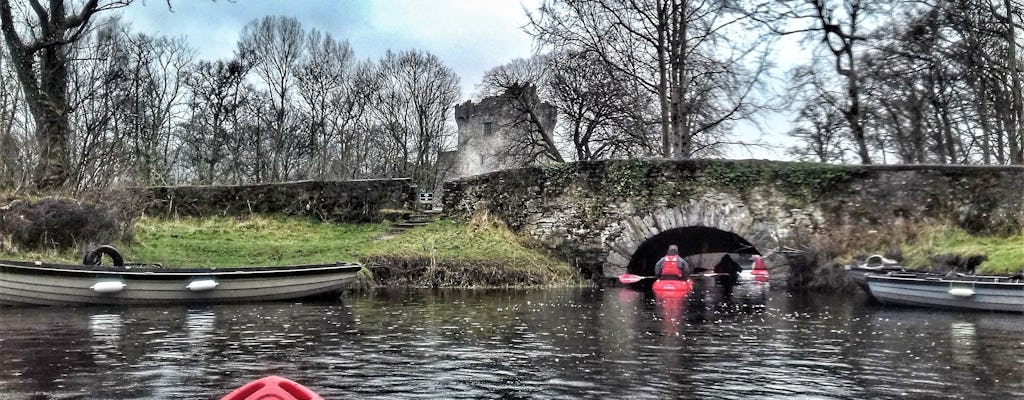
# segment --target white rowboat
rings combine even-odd
[[[1006,277],[988,277],[958,274],[950,276],[923,273],[893,272],[886,274],[866,274],[865,277],[870,294],[881,303],[932,307],[1013,312],[1024,312],[1024,283],[1021,279]]]
[[[163,268],[132,266],[110,266],[49,264],[38,262],[0,261],[0,305],[116,305],[184,303],[229,303],[288,300],[339,292],[354,279],[361,266],[354,263],[346,263],[277,267],[210,268]]]

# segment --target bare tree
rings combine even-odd
[[[269,156],[268,174],[259,173],[261,177],[274,181],[286,180],[297,170],[298,146],[303,140],[295,135],[294,104],[295,71],[302,56],[305,33],[297,19],[289,17],[275,16],[267,16],[260,20],[251,22],[243,28],[238,46],[240,57],[251,60],[254,70],[269,94],[271,108],[264,119],[269,135]]]
[[[635,82],[602,62],[592,54],[582,53],[565,53],[552,57],[549,62],[551,73],[547,83],[550,87],[551,98],[558,110],[561,123],[560,135],[573,146],[576,160],[592,160],[608,158],[627,158],[639,155],[653,155],[659,152],[656,146],[651,146],[647,122],[653,113],[654,101],[635,86]]]
[[[529,164],[539,160],[547,162],[564,162],[565,158],[560,151],[555,134],[555,127],[550,121],[555,119],[550,115],[555,108],[543,101],[551,96],[546,91],[549,78],[548,61],[546,56],[537,56],[529,59],[517,59],[507,64],[493,68],[484,74],[481,87],[483,95],[499,98],[515,112],[507,125],[518,133],[509,138],[508,147],[501,156],[518,164]]]
[[[833,6],[829,0],[795,0],[779,4],[784,8],[789,7],[783,14],[795,21],[808,21],[806,25],[788,33],[801,32],[814,34],[827,49],[836,73],[844,82],[845,90],[844,103],[838,106],[849,126],[850,134],[860,160],[861,164],[871,164],[872,160],[869,145],[870,140],[865,130],[865,115],[862,105],[864,80],[858,65],[860,52],[869,36],[864,27],[865,21],[875,15],[891,9],[885,8],[890,2],[867,0],[841,0],[839,6]]]
[[[862,98],[862,117],[872,147],[883,155],[894,152],[903,163],[1016,163],[1013,154],[1020,152],[1013,72],[1015,63],[1007,61],[1008,54],[1015,51],[1016,43],[1007,39],[1009,28],[1004,17],[1008,15],[1019,20],[1020,7],[1004,9],[1004,1],[948,0],[933,3],[906,4],[873,31],[870,43],[857,58]]]
[[[356,63],[355,57],[347,42],[336,40],[332,36],[314,30],[308,34],[303,58],[298,65],[296,74],[298,94],[302,99],[302,130],[306,133],[308,155],[306,177],[319,179],[353,177],[361,160],[360,142],[365,141],[364,133],[356,129],[359,120],[364,118],[376,87],[369,75],[369,65]]]
[[[70,174],[68,185],[73,190],[106,186],[113,182],[129,177],[126,171],[131,171],[136,154],[128,150],[129,132],[128,111],[131,103],[132,85],[123,84],[131,80],[130,47],[117,21],[105,24],[93,34],[82,38],[71,47],[68,96],[69,106],[69,122],[72,128],[69,148],[71,155],[69,168]]]
[[[658,124],[661,130],[661,154],[666,157],[690,157],[702,153],[701,143],[710,144],[715,140],[703,140],[701,136],[722,134],[732,122],[747,117],[756,107],[750,92],[758,84],[765,67],[764,57],[771,35],[761,35],[761,23],[740,7],[740,2],[673,0],[551,0],[544,3],[538,12],[531,14],[530,32],[551,50],[591,54],[621,76],[629,78],[637,88],[642,88],[658,105]]]
[[[240,172],[237,167],[248,164],[245,159],[244,140],[240,136],[243,130],[238,127],[238,112],[245,101],[243,83],[249,67],[241,60],[235,60],[210,62],[202,61],[196,64],[191,75],[185,81],[192,94],[190,105],[192,115],[185,125],[184,146],[185,155],[200,184],[224,183],[228,180],[224,170]],[[240,183],[236,178],[232,183]]]
[[[797,117],[789,134],[799,140],[799,144],[789,147],[788,153],[802,160],[822,162],[845,162],[848,149],[851,143],[848,126],[841,110],[845,96],[843,90],[835,85],[830,78],[830,66],[819,63],[813,63],[793,69],[790,74],[791,81],[790,94],[797,107]]]
[[[23,183],[19,176],[25,176],[21,164],[19,137],[24,137],[17,130],[21,116],[19,112],[22,108],[22,98],[19,88],[14,85],[16,79],[8,61],[8,56],[4,45],[0,42],[0,85],[0,191],[10,189],[18,189]]]
[[[130,98],[127,113],[130,130],[130,149],[136,156],[133,168],[133,180],[138,184],[166,184],[172,179],[171,174],[180,149],[175,142],[176,128],[184,118],[186,89],[184,83],[195,53],[182,39],[171,39],[124,32],[130,48],[128,77],[127,82],[131,85]]]
[[[834,9],[827,8],[824,0],[809,0],[814,9],[824,35],[823,43],[826,43],[835,60],[835,69],[836,73],[846,78],[847,86],[847,106],[842,111],[848,122],[857,148],[857,152],[862,164],[871,164],[871,158],[868,150],[860,104],[861,95],[860,88],[860,79],[856,66],[854,48],[857,42],[865,39],[858,30],[867,5],[860,0],[853,0],[843,1],[849,18],[845,26],[836,20]]]
[[[378,64],[377,77],[380,86],[376,93],[372,116],[388,136],[386,149],[389,172],[412,177],[417,183],[426,187],[436,187],[438,179],[436,160],[438,153],[453,145],[454,128],[448,123],[452,107],[459,98],[460,89],[457,76],[434,55],[417,51],[407,51],[396,53],[388,51]]]
[[[76,10],[71,10],[64,0],[50,0],[48,5],[44,5],[38,0],[29,0],[27,6],[13,7],[10,0],[0,0],[0,25],[14,69],[35,123],[35,137],[41,153],[34,177],[35,185],[42,190],[62,187],[69,178],[70,141],[71,129],[69,119],[67,91],[69,67],[68,63],[69,45],[81,38],[94,15],[103,11],[122,7],[130,4],[131,0],[114,0],[108,1],[88,0]],[[16,20],[14,11],[26,18],[22,21]]]

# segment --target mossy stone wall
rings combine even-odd
[[[347,222],[378,222],[383,219],[382,210],[413,207],[416,190],[410,179],[381,179],[376,180],[326,181],[306,181],[270,184],[242,185],[153,187],[130,189],[137,199],[141,210],[149,215],[180,216],[244,215],[255,213],[281,213],[289,215],[307,215],[324,221]]]
[[[582,162],[500,171],[446,183],[443,204],[447,216],[457,219],[485,213],[504,221],[515,231],[529,235],[599,277],[611,277],[624,272],[630,256],[643,241],[664,230],[687,226],[707,226],[737,233],[759,247],[763,253],[773,254],[789,246],[798,246],[795,232],[814,234],[843,226],[859,226],[866,230],[882,225],[908,221],[952,223],[977,232],[1017,232],[1024,224],[1024,169],[1017,167],[913,165],[884,165],[860,166],[745,160],[672,160],[653,159]],[[773,275],[784,279],[787,271],[783,256],[773,260]]]

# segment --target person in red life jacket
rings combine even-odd
[[[661,279],[672,279],[685,280],[689,279],[691,273],[689,264],[683,258],[679,256],[679,251],[677,245],[670,245],[665,256],[660,259],[656,264],[655,269],[655,276]]]

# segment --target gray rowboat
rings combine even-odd
[[[95,266],[52,264],[38,262],[0,261],[0,305],[116,305],[194,303],[233,303],[289,300],[338,292],[346,287],[354,279],[361,266],[354,263],[325,264],[277,267],[211,268],[162,268],[131,266]]]
[[[1003,277],[987,277],[968,275],[945,276],[933,274],[898,272],[884,274],[865,274],[870,294],[881,303],[944,308],[1016,312],[1024,312],[1024,280]]]

